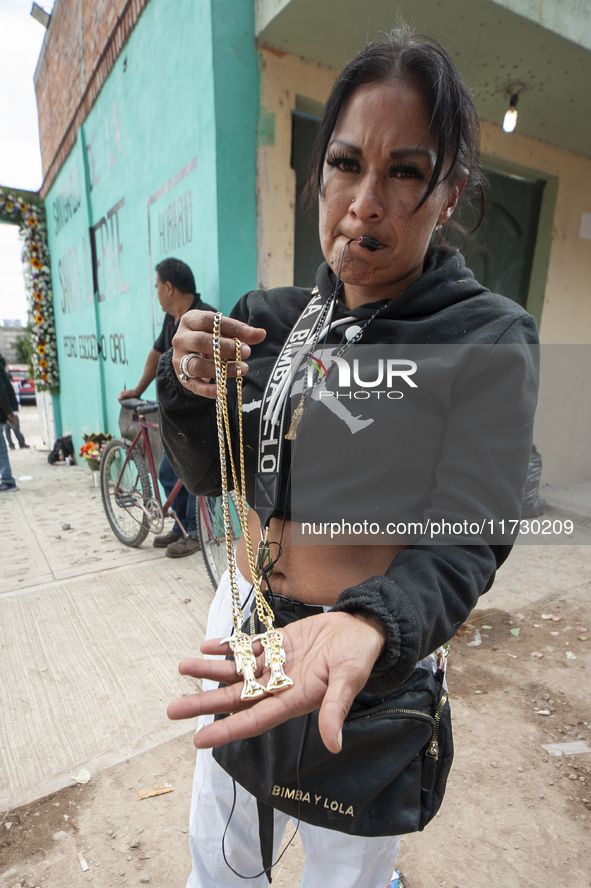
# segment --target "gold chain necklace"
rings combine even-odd
[[[216,417],[220,458],[222,493],[222,505],[232,603],[231,604],[234,633],[219,643],[228,643],[234,654],[237,672],[243,676],[244,683],[240,699],[247,700],[254,699],[270,692],[283,690],[293,685],[293,681],[285,673],[283,667],[286,661],[282,632],[275,628],[273,611],[261,591],[259,570],[256,565],[248,526],[244,458],[242,410],[241,342],[235,338],[237,379],[238,435],[240,475],[238,479],[233,455],[227,401],[227,360],[222,360],[220,347],[222,312],[217,312],[214,319],[213,342],[216,388]],[[237,572],[232,542],[232,529],[229,500],[226,446],[229,459],[236,500],[238,515],[246,547],[248,561],[253,581],[256,613],[268,631],[257,635],[249,635],[242,630],[243,618],[238,587]],[[253,643],[260,639],[265,653],[265,665],[272,671],[266,688],[256,680],[256,657],[253,651]]]

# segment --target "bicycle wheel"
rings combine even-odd
[[[196,506],[199,537],[206,567],[213,585],[217,589],[222,575],[227,568],[227,551],[221,498],[215,497],[198,497]],[[241,534],[241,529],[234,492],[230,492],[229,496],[234,550]]]
[[[110,441],[103,452],[101,459],[101,488],[103,503],[108,521],[117,538],[127,546],[138,547],[147,536],[150,526],[149,518],[143,508],[152,495],[150,479],[142,454],[136,448],[132,451],[130,459],[122,472],[130,445],[129,441],[118,438]]]

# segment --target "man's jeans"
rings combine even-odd
[[[11,470],[5,436],[5,429],[6,423],[0,423],[0,479],[1,483],[12,487],[16,486],[16,481],[12,475]]]
[[[186,532],[192,537],[197,538],[196,512],[196,496],[188,492],[184,486],[183,486],[172,503],[172,507],[178,517]],[[164,489],[167,499],[178,479],[165,453],[163,454],[159,469],[159,479]],[[172,530],[180,536],[181,536],[176,522]]]
[[[20,448],[25,444],[25,439],[20,430],[19,420],[17,415],[14,413],[15,419],[14,423],[6,422],[4,431],[5,433],[6,440],[9,446],[12,442],[11,432],[13,433],[17,440]]]

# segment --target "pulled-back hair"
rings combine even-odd
[[[163,260],[156,265],[156,271],[162,283],[170,282],[172,286],[179,290],[180,292],[195,295],[196,291],[195,281],[193,273],[190,267],[182,261],[171,257]]]
[[[398,80],[410,81],[423,96],[430,119],[429,131],[437,140],[436,160],[425,192],[415,211],[421,207],[439,184],[448,181],[452,186],[467,178],[466,188],[481,189],[482,181],[479,158],[480,127],[476,110],[467,87],[445,49],[434,38],[414,34],[408,26],[402,25],[379,40],[371,43],[353,60],[346,66],[337,79],[327,102],[312,154],[310,170],[303,198],[307,204],[323,193],[323,168],[329,143],[353,94],[361,85]]]

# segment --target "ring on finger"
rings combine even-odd
[[[189,373],[188,369],[188,365],[191,359],[195,358],[200,359],[201,355],[194,353],[189,353],[184,356],[181,360],[180,365],[180,372],[178,377],[180,381],[185,382],[189,380],[198,378],[198,376],[193,375]]]

